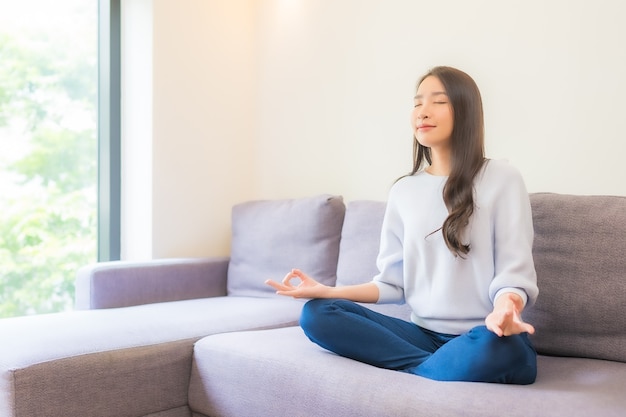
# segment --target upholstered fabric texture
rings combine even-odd
[[[588,359],[539,356],[538,361],[538,376],[535,384],[524,386],[516,385],[435,381],[402,372],[381,369],[333,354],[310,342],[299,327],[262,331],[221,334],[202,339],[195,345],[189,395],[190,408],[208,416],[303,417],[333,417],[392,416],[396,417],[439,416],[525,417],[531,416],[587,417],[592,415],[622,417],[625,405],[623,393],[626,364]]]
[[[339,258],[337,268],[337,285],[344,285],[359,284],[371,280],[378,272],[376,261],[380,243],[380,238],[386,203],[377,201],[352,201],[346,205],[346,214],[342,231]]]
[[[75,297],[77,309],[92,309],[124,307],[137,305],[226,295],[226,285],[228,258],[165,259],[142,262],[123,262],[117,261],[92,264],[81,268],[77,273]]]
[[[149,414],[142,417],[193,417],[193,414],[187,405],[173,409],[160,412]]]
[[[534,257],[540,293],[536,304],[524,312],[525,319],[537,327],[533,342],[540,353],[614,360],[626,362],[626,316],[623,311],[626,297],[626,197],[602,196],[576,196],[542,193],[531,195],[535,233],[534,248]]]
[[[382,225],[386,206],[386,202],[361,200],[349,202],[346,206],[346,214],[343,225],[337,269],[337,286],[358,284],[370,281],[378,272],[376,261],[379,248]],[[407,304],[367,304],[366,307],[384,314],[404,319],[409,321],[411,309]]]
[[[181,341],[149,346],[116,350],[108,352],[105,359],[102,354],[79,355],[64,359],[36,364],[24,369],[14,371],[14,389],[21,394],[15,398],[15,416],[43,417],[58,416],[143,416],[161,410],[185,410],[187,403],[187,386],[193,346],[191,342]],[[179,412],[171,415],[181,416],[185,414]]]
[[[576,196],[544,193],[530,194],[535,232],[534,255],[540,293],[536,305],[527,309],[523,316],[538,329],[532,339],[539,353],[626,361],[626,317],[623,313],[623,304],[626,299],[626,258],[624,250],[626,246],[626,197],[602,196]],[[380,232],[386,203],[374,201],[356,201],[347,203],[337,271],[337,286],[366,282],[378,272],[375,261],[378,249]],[[409,311],[407,306],[369,305],[372,309],[407,320]]]
[[[336,270],[342,224],[344,218],[345,208],[342,198],[337,196],[323,195],[309,198],[255,201],[243,203],[235,206],[232,211],[232,233],[231,256],[228,272],[228,294],[242,296],[272,296],[276,291],[263,283],[269,278],[280,281],[292,269],[297,267],[325,284],[334,285],[336,280]]]
[[[187,390],[193,343],[201,337],[216,333],[297,325],[303,302],[284,297],[278,299],[234,297],[215,297],[202,299],[153,304],[124,308],[81,311],[13,318],[0,321],[0,334],[4,335],[0,344],[0,416],[35,417],[138,416],[169,410],[164,416],[180,416],[187,403]]]

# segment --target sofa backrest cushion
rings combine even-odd
[[[276,291],[263,283],[269,278],[279,281],[293,268],[298,268],[325,284],[334,285],[336,281],[336,270],[341,232],[345,211],[343,200],[340,196],[321,195],[312,197],[295,199],[252,201],[235,205],[232,210],[232,230],[231,257],[228,270],[227,289],[229,295],[240,296],[272,296]]]
[[[538,277],[539,295],[537,302],[524,311],[524,318],[537,329],[532,338],[538,352],[542,354],[596,358],[626,362],[626,233],[626,197],[596,196],[578,196],[542,193],[530,194],[535,232],[533,254]],[[377,272],[376,262],[385,207],[385,203],[376,201],[354,201],[347,204],[337,268],[337,286],[369,282]],[[374,306],[378,311],[401,318],[408,318],[408,306]]]
[[[339,258],[337,268],[337,286],[365,283],[370,281],[378,272],[376,261],[379,249],[382,224],[386,206],[386,202],[376,201],[352,201],[347,204],[345,218],[342,232]],[[406,305],[381,304],[367,306],[384,314],[405,319],[410,318],[410,308]]]
[[[337,285],[349,285],[369,282],[378,272],[376,260],[379,249],[382,224],[386,206],[386,202],[374,201],[353,201],[347,203],[345,217],[341,236],[340,251],[337,269]]]
[[[578,196],[541,193],[531,195],[535,234],[533,251],[538,280],[539,296],[535,305],[525,310],[523,318],[535,326],[536,330],[533,341],[538,352],[552,355],[586,357],[626,362],[626,197],[608,196]]]

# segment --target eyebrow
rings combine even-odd
[[[444,91],[437,91],[439,92],[434,92],[429,95],[433,96],[440,95],[446,95],[447,97],[447,93]],[[419,94],[414,96],[414,99],[419,99],[423,98],[423,95]]]

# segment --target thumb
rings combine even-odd
[[[536,333],[535,332],[535,328],[531,324],[525,323],[524,324],[524,328],[525,328],[527,333],[532,334]]]

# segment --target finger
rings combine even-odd
[[[485,322],[487,329],[495,334],[500,337],[504,334],[501,327],[501,323],[491,317],[489,317]]]
[[[535,328],[531,324],[525,323],[526,332],[530,334],[534,334],[535,332]]]
[[[293,288],[293,285],[291,284],[291,280],[295,278],[298,278],[299,280],[299,276],[296,274],[297,270],[292,270],[284,277],[282,282],[283,284],[284,285],[290,288]]]
[[[306,273],[305,275],[301,270],[297,269],[293,269],[292,272],[293,275],[298,277],[301,278],[306,277]]]
[[[503,329],[499,326],[495,326],[491,329],[490,330],[494,333],[499,337],[501,337],[505,334],[504,333]]]
[[[292,290],[287,290],[285,291],[277,291],[276,294],[283,296],[287,296],[295,298],[298,298],[298,295]]]
[[[271,279],[267,279],[264,283],[274,288],[275,290],[280,291],[287,291],[291,289],[291,287],[284,285],[275,281]]]
[[[283,280],[283,284],[288,286],[291,288],[295,288],[299,286],[303,283],[313,281],[308,276],[301,271],[297,269],[293,269]]]
[[[521,329],[521,332],[526,332],[530,334],[534,334],[535,330],[534,326],[530,325],[532,324],[527,323],[522,320],[521,316],[517,315],[514,321],[518,324]]]
[[[504,333],[500,327],[488,326],[487,325],[488,330],[495,334],[499,337],[502,337]]]

